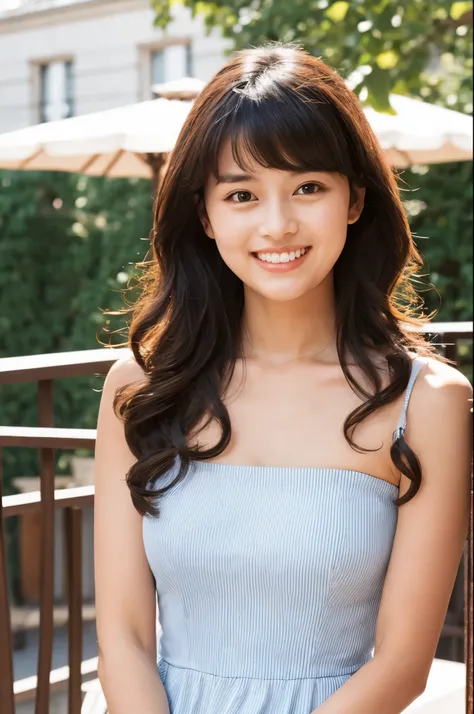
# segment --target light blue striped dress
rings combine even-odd
[[[397,486],[365,473],[348,469],[247,466],[200,462],[193,464],[184,480],[160,499],[161,514],[158,519],[147,516],[142,520],[145,551],[156,582],[161,633],[157,668],[168,697],[171,714],[310,714],[373,656],[377,615],[397,522]],[[404,429],[410,392],[423,361],[416,357],[397,429]],[[177,471],[173,468],[160,483],[170,482]]]

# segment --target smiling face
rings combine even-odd
[[[297,299],[332,277],[332,270],[343,249],[346,240],[348,224],[356,222],[362,212],[365,188],[353,188],[356,199],[350,207],[350,186],[347,178],[339,173],[316,171],[295,172],[265,168],[248,158],[248,169],[244,172],[233,158],[231,146],[228,141],[219,157],[218,180],[212,175],[208,178],[204,192],[204,202],[199,205],[199,215],[207,236],[215,241],[221,257],[227,265],[242,281],[247,288],[271,300],[282,301]]]

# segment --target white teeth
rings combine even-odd
[[[305,249],[299,249],[295,251],[279,253],[257,253],[257,257],[261,260],[265,262],[276,263],[286,263],[294,260],[300,257],[306,253],[308,249],[304,248]]]

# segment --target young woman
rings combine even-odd
[[[107,376],[100,406],[96,455],[96,571],[99,677],[112,714],[398,714],[424,690],[467,535],[470,462],[470,383],[424,340],[414,309],[420,301],[411,282],[422,261],[412,240],[395,178],[357,100],[336,72],[295,46],[271,45],[238,53],[216,75],[195,102],[171,157],[156,205],[152,252],[128,331],[132,358],[118,361]],[[156,647],[156,593],[161,631],[159,654]]]

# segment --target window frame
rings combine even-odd
[[[162,51],[169,47],[178,46],[185,46],[186,54],[186,76],[193,77],[193,49],[191,37],[173,37],[158,41],[142,44],[138,46],[139,60],[139,101],[153,99],[155,96],[152,90],[152,86],[154,83],[152,79],[152,58],[154,53]]]
[[[64,64],[68,67],[66,71],[69,75],[66,81],[66,92],[65,101],[69,108],[68,114],[66,118],[75,116],[76,105],[75,98],[75,58],[71,55],[56,55],[40,58],[36,58],[30,62],[31,95],[31,109],[32,123],[45,123],[48,121],[45,117],[45,105],[43,91],[43,74],[47,66],[59,62]]]

